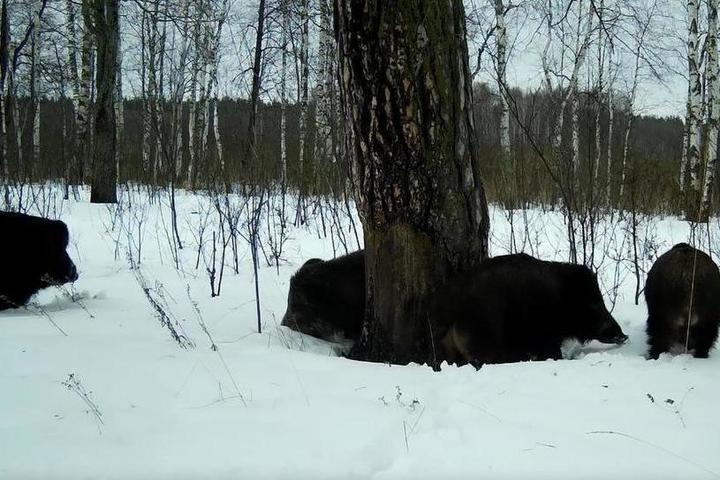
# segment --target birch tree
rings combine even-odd
[[[201,50],[202,34],[202,24],[203,10],[201,2],[195,2],[195,9],[193,12],[195,19],[192,26],[188,26],[193,47],[190,65],[190,92],[188,122],[188,153],[189,157],[187,173],[187,184],[192,187],[194,180],[195,171],[197,166],[197,144],[199,140],[198,135],[198,109],[202,107],[198,103],[198,92],[200,69],[204,68],[203,61],[204,54]],[[191,1],[189,0],[184,0],[184,9],[189,15]],[[183,34],[183,49],[188,48],[187,43],[187,38]],[[179,178],[181,166],[176,164],[176,173]],[[182,97],[178,91],[177,101],[182,102]]]
[[[606,203],[609,207],[611,203],[612,177],[613,151],[612,147],[613,143],[614,125],[615,121],[614,114],[615,109],[614,106],[613,77],[613,61],[614,49],[611,43],[609,52],[608,71],[609,84],[608,85],[608,134],[607,147],[606,170]]]
[[[509,120],[510,116],[508,100],[506,70],[507,64],[507,30],[505,18],[506,14],[506,8],[502,0],[495,0],[495,11],[497,27],[496,29],[497,47],[497,69],[498,87],[500,95],[500,104],[501,108],[500,117],[500,145],[505,161],[509,160],[510,150],[510,133]]]
[[[196,18],[194,33],[194,52],[192,66],[192,78],[191,83],[192,97],[190,107],[190,164],[188,181],[192,184],[192,173],[198,163],[205,161],[206,141],[207,137],[205,133],[208,120],[207,115],[207,107],[208,101],[206,83],[207,70],[210,62],[210,47],[209,34],[210,10],[209,5],[201,1],[197,3],[195,14]]]
[[[68,69],[68,79],[71,91],[71,98],[73,113],[73,120],[71,129],[71,133],[68,138],[70,156],[66,173],[66,184],[76,183],[80,182],[79,175],[80,169],[78,165],[79,157],[77,150],[79,144],[78,137],[81,127],[78,116],[80,96],[81,92],[80,83],[80,78],[78,74],[78,47],[76,10],[74,0],[66,0],[65,4],[66,12],[66,42]],[[66,187],[66,199],[69,192]]]
[[[218,106],[219,104],[219,83],[218,79],[220,60],[220,47],[223,27],[228,13],[228,0],[223,0],[220,10],[217,16],[217,23],[213,41],[210,48],[209,59],[211,69],[208,81],[208,99],[212,96],[213,100],[208,104],[209,111],[207,117],[209,121],[212,118],[216,151],[219,165],[222,173],[225,174],[225,166],[222,140],[220,135]]]
[[[698,24],[699,0],[688,0],[687,5],[689,26],[688,30],[687,47],[689,90],[686,122],[688,130],[688,141],[686,157],[687,167],[690,177],[689,209],[686,213],[689,217],[694,217],[696,212],[691,211],[698,208],[701,188],[700,155],[700,126],[700,115],[702,100],[702,86],[699,63]]]
[[[115,38],[116,59],[115,66],[115,72],[116,76],[114,102],[114,110],[116,121],[116,149],[115,153],[116,173],[119,176],[121,161],[120,163],[121,153],[120,145],[122,145],[124,135],[125,123],[124,94],[123,96],[123,77],[122,73],[123,67],[123,61],[121,35],[120,29],[118,28],[114,31]],[[119,21],[119,10],[120,6],[118,3],[118,23]]]
[[[604,59],[603,28],[598,28],[597,49],[598,64],[597,79],[597,102],[595,120],[595,155],[593,165],[593,190],[598,183],[601,158],[601,127],[602,101],[604,94],[604,71],[605,63]],[[598,21],[602,27],[603,24],[604,0],[601,0],[598,12]]]
[[[30,172],[35,168],[40,158],[40,100],[39,96],[40,66],[39,56],[42,49],[41,40],[41,17],[44,6],[44,1],[39,0],[35,2],[32,23],[32,29],[30,55],[31,59],[30,72],[30,90],[32,137],[32,141],[31,156],[28,168]]]
[[[718,28],[717,24],[718,10],[718,0],[708,0],[708,32],[706,41],[707,57],[707,79],[708,93],[707,97],[708,109],[706,151],[707,157],[704,184],[702,190],[702,201],[698,220],[707,221],[710,210],[717,165],[718,141],[718,118],[720,114],[720,79],[718,75],[718,46],[717,42]]]
[[[288,46],[288,39],[290,24],[290,10],[288,4],[289,0],[282,0],[281,5],[281,13],[282,17],[281,24],[281,69],[280,73],[281,123],[280,129],[281,139],[281,156],[280,160],[281,166],[281,186],[283,199],[287,189],[287,79],[288,73],[287,68]]]
[[[656,11],[657,2],[654,2],[645,19],[639,20],[638,31],[636,38],[636,48],[634,54],[634,67],[631,88],[625,110],[626,121],[623,142],[623,153],[621,167],[621,178],[619,194],[619,200],[623,202],[626,185],[628,156],[630,145],[630,135],[634,119],[634,109],[639,81],[639,77],[641,68],[642,52],[645,47],[645,39],[650,27],[651,20]]]
[[[487,256],[488,218],[483,187],[479,177],[477,144],[474,134],[472,87],[468,61],[463,1],[389,3],[382,0],[335,0],[336,33],[340,49],[341,93],[347,121],[347,151],[350,156],[356,188],[356,198],[364,228],[366,260],[366,315],[361,338],[350,355],[360,359],[401,363],[413,361],[437,364],[441,361],[434,347],[443,335],[443,319],[429,319],[423,303],[433,288],[454,272],[475,267]]]
[[[161,141],[159,133],[160,125],[160,102],[159,97],[162,91],[162,65],[164,37],[159,30],[160,14],[159,6],[160,2],[151,2],[150,8],[143,8],[142,43],[143,47],[142,64],[142,93],[143,101],[142,118],[143,122],[142,143],[143,170],[149,173],[148,179],[154,184],[158,185],[158,178],[163,169],[161,150]]]
[[[561,145],[565,113],[567,108],[568,102],[573,101],[577,94],[577,87],[579,74],[585,63],[587,54],[591,41],[591,37],[593,30],[593,14],[591,9],[588,9],[587,18],[585,25],[584,33],[582,33],[583,17],[583,2],[577,2],[578,6],[578,18],[576,44],[573,53],[573,59],[572,70],[567,85],[564,89],[557,118],[555,127],[554,146],[557,151]],[[551,92],[552,86],[549,75],[549,67],[546,67],[546,79]],[[573,150],[573,159],[577,158]],[[547,59],[543,61],[547,65]]]
[[[298,206],[297,215],[304,219],[301,207],[302,198],[306,193],[305,165],[307,128],[308,93],[309,85],[309,0],[301,0],[300,9],[301,29],[300,52],[299,58],[300,66],[299,131],[299,152],[300,194],[298,198]]]

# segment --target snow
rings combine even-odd
[[[51,208],[70,226],[70,251],[81,277],[71,288],[43,290],[27,309],[0,312],[0,479],[140,478],[374,478],[715,478],[720,477],[720,353],[715,349],[706,361],[683,355],[645,361],[645,307],[633,305],[634,278],[626,257],[619,263],[607,259],[629,251],[624,223],[605,218],[601,248],[609,255],[598,261],[608,306],[614,291],[618,297],[613,313],[631,340],[619,349],[596,344],[567,346],[574,359],[486,366],[481,369],[445,365],[440,373],[421,365],[395,366],[354,362],[336,355],[337,346],[278,327],[285,309],[289,277],[308,257],[333,257],[333,241],[318,234],[319,225],[291,229],[284,256],[288,260],[277,269],[261,261],[259,275],[264,333],[257,335],[251,255],[246,242],[240,244],[240,272],[234,275],[228,255],[221,295],[212,299],[204,260],[196,270],[197,228],[208,211],[211,224],[216,221],[209,195],[178,193],[179,225],[185,246],[175,269],[169,237],[169,203],[165,195],[150,202],[144,193],[125,194],[122,211],[73,200]],[[518,246],[544,258],[568,260],[561,214],[536,208],[525,212],[532,236],[523,235],[522,212],[515,212],[513,228]],[[641,221],[643,268],[672,244],[690,239],[689,225],[675,218],[645,218]],[[127,253],[137,259],[137,237],[142,237],[139,270],[152,294],[194,346],[183,350],[159,321],[138,282]],[[504,254],[512,243],[508,212],[492,207],[492,253]],[[211,225],[202,245],[208,259],[211,251]],[[716,250],[717,223],[711,224],[709,246]],[[615,275],[622,281],[617,289],[612,288]]]

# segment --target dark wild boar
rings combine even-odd
[[[354,341],[359,338],[365,311],[365,269],[364,250],[330,260],[310,259],[294,274],[290,281],[287,309],[281,324],[300,332],[319,338],[332,341],[337,340],[341,337]]]
[[[478,367],[485,363],[498,363],[562,358],[561,345],[565,339],[573,338],[585,342],[595,339],[605,343],[622,344],[628,339],[606,308],[594,273],[585,266],[540,260],[525,254],[515,254],[486,259],[476,270],[457,275],[435,293],[431,305],[434,316],[453,322],[441,341],[446,360],[459,364],[470,363]]]
[[[718,335],[718,328],[720,320],[720,273],[717,266],[708,255],[683,242],[676,245],[657,259],[648,273],[644,292],[648,311],[647,330],[649,350],[646,357],[656,359],[663,352],[674,353],[690,353],[699,358],[706,358]]]
[[[74,281],[78,278],[76,267],[66,252],[68,241],[68,231],[65,222],[10,212],[0,212],[0,310],[19,307],[25,305],[31,297],[41,289]]]

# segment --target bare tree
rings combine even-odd
[[[628,100],[625,107],[625,115],[626,119],[623,146],[623,154],[621,166],[621,178],[619,194],[619,200],[623,202],[626,183],[627,166],[630,143],[630,135],[634,118],[634,110],[641,67],[642,52],[645,47],[645,40],[650,27],[651,21],[657,6],[657,2],[654,2],[649,10],[645,19],[641,19],[638,14],[638,32],[636,36],[637,44],[634,56],[634,67],[631,87]]]
[[[444,333],[441,319],[428,319],[424,303],[433,288],[454,272],[474,267],[487,256],[488,217],[483,187],[478,175],[478,156],[472,110],[472,89],[466,41],[465,17],[462,1],[387,4],[383,1],[336,0],[336,34],[340,48],[341,90],[347,122],[348,152],[352,160],[357,199],[365,234],[367,306],[363,333],[352,354],[356,358],[403,363],[413,361],[438,363],[436,344]]]
[[[32,137],[32,142],[31,157],[29,163],[30,172],[35,167],[40,157],[40,104],[39,91],[40,69],[40,61],[39,57],[42,49],[41,40],[41,15],[44,8],[44,0],[39,0],[35,2],[32,20],[33,27],[32,29],[30,55],[31,59],[30,74],[30,90]]]
[[[506,162],[509,158],[510,152],[510,131],[509,120],[510,116],[509,111],[508,101],[506,69],[507,65],[507,30],[505,18],[506,14],[506,9],[503,0],[495,0],[495,11],[497,27],[495,35],[497,39],[497,67],[498,87],[500,94],[500,103],[501,107],[500,118],[500,145]]]
[[[298,197],[298,206],[296,214],[296,225],[299,221],[305,221],[303,209],[304,201],[303,196],[307,194],[307,184],[305,174],[305,167],[307,127],[308,92],[309,84],[309,0],[301,0],[300,9],[301,28],[300,53],[299,57],[300,69],[300,77],[299,106],[300,110],[299,119],[299,150],[298,157],[299,161],[300,187],[300,191]]]
[[[686,157],[687,166],[686,168],[690,175],[690,200],[688,204],[690,209],[686,213],[690,218],[696,213],[691,210],[696,209],[699,203],[701,184],[701,173],[700,150],[701,140],[700,131],[701,123],[700,114],[702,106],[702,85],[699,67],[699,59],[698,26],[699,0],[688,0],[687,3],[689,28],[688,29],[687,47],[689,86],[687,113],[688,143]]]
[[[116,121],[116,150],[115,155],[116,171],[119,175],[121,163],[120,159],[121,153],[119,146],[123,140],[125,125],[125,120],[123,86],[123,74],[122,76],[123,65],[121,33],[118,27],[114,33],[115,37],[116,61],[115,70],[116,74],[114,104],[114,109]]]
[[[77,102],[76,118],[78,147],[80,151],[78,181],[82,182],[85,178],[85,170],[87,165],[91,165],[91,156],[93,141],[90,109],[93,93],[93,79],[95,71],[95,41],[93,31],[93,0],[82,0],[81,11],[83,22],[83,33],[82,42],[80,87]]]
[[[221,172],[225,173],[225,165],[224,161],[222,140],[220,135],[218,107],[219,99],[219,82],[218,77],[220,61],[220,49],[223,26],[226,20],[228,13],[228,0],[223,0],[217,16],[217,23],[209,53],[209,61],[211,69],[208,79],[208,99],[212,96],[213,100],[208,103],[209,112],[207,116],[208,120],[212,118],[217,157]]]
[[[5,93],[6,83],[9,67],[9,53],[10,48],[8,8],[7,0],[2,0],[0,15],[0,151],[2,166],[2,171],[3,179],[7,182],[9,179],[9,161],[7,147],[7,131],[6,122],[8,105],[6,101],[7,97]],[[7,186],[4,193],[6,203],[9,202]]]
[[[613,81],[613,61],[614,49],[611,43],[609,52],[608,73],[609,82],[608,85],[608,134],[607,147],[606,170],[606,203],[609,207],[611,204],[612,182],[612,164],[613,154],[612,150],[614,129],[615,119],[614,115],[615,109],[614,104]]]
[[[709,214],[717,166],[718,142],[718,117],[720,117],[720,81],[718,69],[718,17],[718,0],[708,0],[708,32],[706,42],[707,56],[708,60],[706,69],[708,94],[707,98],[708,106],[706,153],[707,158],[704,183],[702,191],[702,201],[698,220],[706,221]]]
[[[117,187],[116,152],[117,144],[115,106],[117,57],[118,53],[119,5],[119,0],[95,0],[94,7],[94,31],[97,44],[97,68],[96,72],[97,100],[95,111],[95,142],[91,191],[91,203],[117,203]]]
[[[78,116],[80,96],[80,78],[78,74],[78,52],[77,25],[75,5],[74,0],[66,0],[66,34],[68,62],[68,78],[71,90],[71,98],[73,110],[73,122],[71,132],[72,132],[68,139],[70,157],[67,162],[66,173],[66,187],[65,196],[68,197],[69,193],[68,184],[75,182],[80,182],[78,162],[81,158],[78,154],[77,149],[79,145],[78,138],[81,127]]]
[[[290,15],[289,0],[281,0],[281,7],[282,22],[281,27],[281,66],[280,77],[281,121],[280,131],[281,151],[281,169],[281,183],[283,197],[287,189],[287,79],[288,75],[287,66],[288,49],[290,22]]]
[[[265,0],[260,0],[258,6],[258,15],[252,73],[253,74],[251,94],[251,107],[250,118],[248,128],[248,147],[245,156],[253,159],[252,165],[255,167],[255,160],[257,157],[256,143],[257,139],[256,124],[256,119],[258,112],[258,107],[261,83],[261,64],[263,52],[263,40],[265,21]]]

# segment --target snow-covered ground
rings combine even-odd
[[[111,478],[171,479],[219,478],[711,478],[720,477],[720,351],[714,350],[707,361],[681,356],[645,361],[644,303],[634,306],[634,282],[624,224],[605,220],[598,235],[605,258],[596,258],[609,306],[616,300],[613,313],[631,340],[623,347],[608,350],[593,344],[573,353],[576,359],[486,366],[479,371],[445,365],[439,374],[421,365],[395,366],[354,362],[335,355],[333,345],[278,327],[285,308],[289,277],[306,258],[333,256],[333,240],[321,236],[319,222],[300,228],[291,227],[284,255],[287,261],[276,270],[261,259],[259,277],[263,333],[258,335],[251,255],[246,241],[239,243],[239,274],[234,274],[228,246],[220,297],[211,298],[206,265],[211,262],[213,225],[217,218],[209,196],[178,194],[180,236],[184,245],[175,268],[167,197],[152,203],[138,193],[124,199],[122,211],[71,200],[53,210],[70,226],[70,252],[81,274],[73,288],[42,291],[28,309],[0,312],[0,479]],[[512,230],[518,247],[546,259],[568,260],[561,214],[537,209],[515,213],[511,230],[507,212],[492,207],[492,252],[499,255],[510,249]],[[639,249],[646,269],[656,254],[678,241],[689,240],[689,226],[675,218],[641,220]],[[159,305],[188,347],[183,349],[160,320],[150,298]],[[210,222],[203,236],[203,252],[196,270],[199,225]],[[267,242],[267,218],[262,219],[263,241]],[[530,235],[523,233],[522,220],[528,220]],[[711,245],[720,230],[713,222]]]

